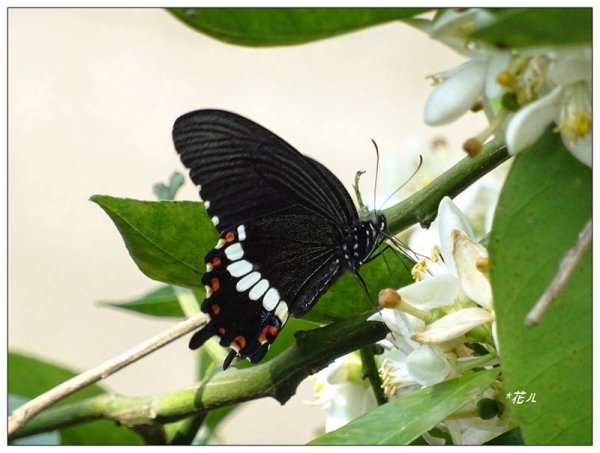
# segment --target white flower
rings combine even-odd
[[[452,70],[437,74],[437,78],[443,80],[433,91],[427,101],[425,108],[425,123],[431,125],[442,125],[456,120],[474,106],[481,96],[485,82],[487,64],[486,60],[471,60]]]
[[[443,125],[455,120],[474,107],[481,100],[497,98],[503,93],[503,88],[496,81],[497,74],[508,67],[510,56],[509,52],[497,49],[484,43],[477,42],[468,37],[470,33],[493,21],[493,15],[485,10],[474,8],[460,12],[453,10],[447,10],[437,19],[427,31],[431,38],[438,40],[451,47],[458,52],[470,56],[470,60],[453,69],[439,73],[432,77],[438,83],[428,99],[425,108],[425,122],[430,125]],[[484,108],[489,115],[491,111],[489,106],[484,104]]]
[[[467,340],[465,336],[474,329],[488,325],[480,333],[489,340],[491,351],[495,350],[492,334],[495,317],[492,308],[492,294],[487,275],[487,250],[471,238],[473,233],[467,219],[451,200],[446,197],[440,203],[437,221],[444,263],[438,254],[434,252],[432,260],[421,260],[412,272],[419,281],[396,291],[388,290],[380,292],[380,303],[384,308],[369,319],[384,322],[390,330],[387,338],[398,350],[395,354],[386,358],[381,370],[386,393],[390,394],[417,384],[428,385],[439,382],[456,373],[454,368],[455,356],[454,350]],[[430,310],[435,310],[439,319],[430,322]]]
[[[553,122],[557,124],[556,130],[560,133],[565,146],[578,160],[591,167],[591,132],[592,120],[591,87],[591,59],[583,49],[573,55],[558,54],[549,66],[547,73],[547,84],[553,89],[548,93],[517,111],[509,122],[506,129],[506,140],[509,151],[515,154],[534,144],[548,125]]]
[[[376,401],[372,390],[367,381],[362,378],[362,371],[360,359],[353,353],[339,358],[327,367],[315,374],[316,381],[315,386],[315,400],[307,403],[322,405],[327,411],[325,426],[326,433],[339,428],[352,420],[377,407]]]
[[[400,350],[395,350],[385,354],[380,371],[385,395],[389,397],[409,392],[425,386],[436,384],[446,379],[454,370],[451,358],[440,352],[437,348],[426,345],[417,345],[415,349],[408,354]]]

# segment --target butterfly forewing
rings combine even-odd
[[[279,210],[295,203],[302,205],[340,225],[345,225],[355,221],[357,213],[354,206],[342,184],[326,168],[302,155],[286,142],[259,125],[238,115],[218,110],[199,110],[184,115],[176,121],[173,131],[175,146],[183,162],[190,170],[191,179],[200,186],[200,196],[210,204],[207,210],[217,223],[217,228],[221,231],[250,219]]]

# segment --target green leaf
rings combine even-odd
[[[592,8],[512,8],[507,10],[500,9],[496,11],[498,13],[497,20],[485,27],[481,28],[472,34],[473,38],[484,40],[501,47],[515,47],[513,48],[551,45],[592,44]]]
[[[398,288],[414,282],[410,272],[413,262],[407,257],[403,255],[404,262],[389,249],[377,258],[360,267],[359,272],[369,291],[370,298],[365,293],[355,276],[350,273],[341,276],[319,300],[317,304],[305,315],[303,319],[321,323],[328,323],[336,320],[349,318],[377,307],[377,295],[380,290],[386,288]]]
[[[99,301],[99,305],[119,308],[150,316],[165,317],[174,317],[181,318],[185,317],[172,286],[166,285],[143,296],[132,300],[121,302],[113,302]]]
[[[67,380],[73,377],[78,373],[33,357],[9,351],[8,358],[8,392],[29,400],[45,392]],[[135,433],[125,427],[118,426],[108,420],[100,420],[59,430],[62,445],[112,445],[119,444],[124,445],[141,444],[141,438]],[[77,401],[105,393],[103,388],[95,384],[84,388],[56,403],[58,405]]]
[[[506,392],[525,391],[528,395],[535,393],[535,403],[514,404],[507,401],[519,420],[522,433],[527,444],[590,444],[592,439],[592,353],[592,295],[591,250],[587,253],[564,290],[536,327],[525,327],[524,318],[558,271],[559,262],[566,251],[574,245],[581,229],[592,217],[592,171],[572,157],[563,146],[560,136],[549,128],[537,143],[517,156],[507,179],[497,207],[489,244],[491,279]]]
[[[311,444],[326,445],[407,445],[424,433],[434,428],[437,424],[474,399],[492,384],[498,374],[499,369],[492,369],[469,374],[425,388],[409,394],[395,398],[389,402],[335,430],[310,442]]]
[[[299,44],[334,36],[382,23],[408,18],[429,10],[425,8],[203,8],[170,8],[169,11],[176,17],[194,29],[224,42],[248,46],[275,46]]]
[[[101,195],[95,195],[90,198],[105,210],[117,227],[123,238],[130,254],[142,272],[150,278],[163,282],[204,291],[201,279],[205,267],[203,260],[205,253],[217,243],[218,234],[201,203],[184,201],[164,201],[154,202],[117,198]]]

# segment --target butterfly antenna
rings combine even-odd
[[[398,259],[400,261],[407,271],[410,271],[419,258],[424,256],[412,250],[393,235],[386,231],[382,231],[381,234],[393,244],[391,245],[386,243],[385,248],[380,249],[371,259],[372,259],[382,254],[387,266],[388,263],[384,254],[385,250],[391,249]]]
[[[384,209],[383,208],[388,201],[400,190],[415,176],[422,166],[423,162],[423,158],[422,155],[419,155],[419,162],[417,167],[413,172],[402,185],[401,185],[393,192],[386,199],[382,205],[381,209]]]
[[[383,250],[381,254],[384,262],[385,263],[389,278],[392,278],[393,276],[391,268],[387,258],[384,252],[389,248],[391,248],[391,246],[387,245],[385,249]],[[400,257],[399,256],[400,261],[402,261]]]
[[[378,178],[379,164],[380,156],[378,146],[374,139],[371,139],[372,142],[375,148],[376,158],[375,180],[374,187],[374,193],[373,208],[376,212],[376,205],[377,207],[376,200],[377,186]]]

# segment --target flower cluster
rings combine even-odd
[[[448,10],[425,28],[431,37],[444,43],[470,58],[458,67],[433,76],[436,86],[429,98],[425,108],[425,122],[431,125],[439,125],[453,121],[468,111],[483,109],[488,117],[491,125],[475,137],[466,141],[464,146],[466,151],[473,154],[478,152],[482,143],[492,136],[503,137],[510,153],[515,154],[534,144],[548,125],[556,124],[555,131],[560,133],[565,147],[581,162],[591,167],[591,142],[592,120],[591,97],[591,47],[586,45],[555,48],[534,48],[523,50],[511,50],[501,49],[476,41],[469,37],[473,31],[493,21],[493,16],[488,10],[471,9],[461,12]]]
[[[465,216],[447,196],[440,203],[437,224],[441,245],[434,247],[430,257],[421,260],[413,267],[413,276],[416,282],[397,291],[385,290],[380,293],[380,303],[384,308],[369,319],[384,322],[390,331],[386,339],[389,351],[385,353],[380,372],[385,393],[389,398],[406,393],[456,377],[473,368],[493,366],[498,363],[497,346],[491,287],[487,276],[488,264],[488,254],[484,246],[474,240],[472,230]],[[462,434],[467,428],[475,438],[489,440],[507,429],[506,423],[499,421],[498,417],[488,420],[472,419],[472,413],[468,416],[479,425],[477,430],[468,422],[449,422],[453,429],[444,426],[452,436],[455,443],[467,443]],[[465,429],[456,431],[460,425]]]

